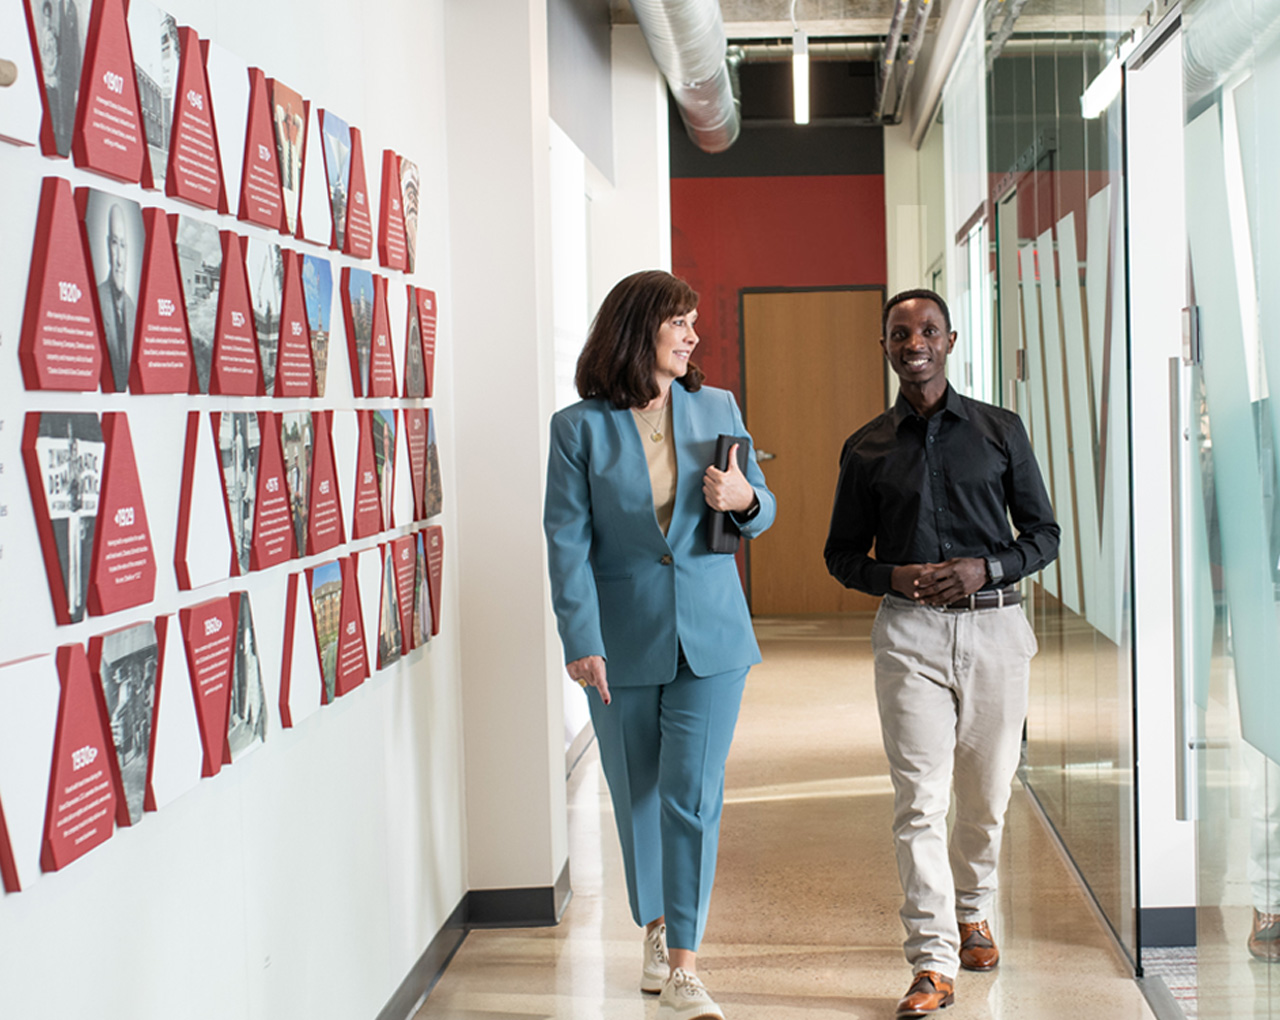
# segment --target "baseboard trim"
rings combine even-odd
[[[407,1020],[419,1010],[467,936],[466,920],[469,897],[464,895],[455,908],[378,1015],[376,1020]]]
[[[569,862],[567,860],[553,887],[541,887],[471,890],[467,896],[467,928],[513,928],[554,926],[558,924],[571,897]]]
[[[1197,929],[1196,907],[1143,908],[1139,911],[1139,933],[1140,943],[1143,948],[1187,947],[1196,945]]]

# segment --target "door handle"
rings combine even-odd
[[[757,449],[755,452],[755,458],[758,463],[776,459],[776,454]]]
[[[1191,477],[1190,382],[1181,357],[1171,357],[1169,362],[1170,433],[1172,529],[1172,556],[1175,594],[1174,627],[1175,817],[1182,822],[1197,818],[1195,750],[1205,750],[1205,743],[1196,732],[1196,710],[1193,698],[1195,661],[1192,639],[1194,605],[1191,596],[1191,517],[1190,500],[1196,497],[1186,490]]]

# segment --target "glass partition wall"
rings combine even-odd
[[[1082,96],[1114,55],[1121,27],[1133,24],[1136,13],[1084,0],[1029,0],[1024,4],[989,3],[963,51],[943,102],[946,139],[984,138],[978,153],[948,153],[948,171],[963,183],[948,189],[949,273],[965,326],[983,326],[989,350],[966,352],[966,378],[952,377],[953,384],[1019,412],[1027,428],[1063,530],[1058,562],[1024,583],[1025,600],[1041,646],[1032,668],[1024,779],[1077,866],[1120,941],[1137,961],[1129,486],[1130,469],[1120,104],[1082,111]],[[982,160],[982,167],[956,167],[958,159]],[[962,184],[980,180],[976,194]]]

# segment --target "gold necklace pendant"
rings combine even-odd
[[[650,438],[654,443],[658,443],[663,440],[664,436],[662,432],[656,429],[650,433]]]

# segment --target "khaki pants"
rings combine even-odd
[[[883,739],[895,792],[893,832],[904,903],[900,913],[907,935],[903,950],[914,971],[931,970],[953,977],[959,969],[957,920],[971,922],[985,919],[996,887],[996,870],[1011,781],[1018,765],[1028,697],[1029,664],[1038,645],[1021,606],[964,611],[937,609],[889,596],[882,601],[872,632],[877,694]],[[946,818],[953,786],[957,806],[948,848]]]

